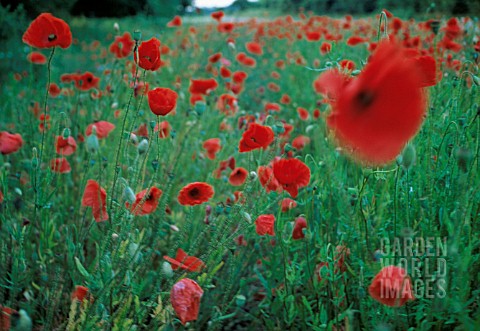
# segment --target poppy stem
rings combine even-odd
[[[377,33],[377,42],[380,42],[381,38],[381,32],[382,20],[384,23],[384,29],[383,38],[387,38],[388,40],[387,25],[387,16],[384,10],[380,14],[379,23]]]

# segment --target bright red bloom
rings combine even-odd
[[[66,22],[61,19],[55,17],[49,13],[42,13],[31,23],[22,38],[22,41],[30,46],[40,48],[49,48],[58,46],[62,48],[68,48],[72,42],[72,37],[70,28]]]
[[[134,61],[143,69],[152,71],[156,71],[160,67],[161,63],[160,41],[154,37],[149,40],[141,43],[139,47],[137,52],[134,52]],[[136,57],[138,52],[138,58]]]
[[[281,208],[282,212],[286,212],[296,207],[297,206],[297,202],[295,200],[288,198],[284,198],[281,202]]]
[[[402,150],[404,146],[418,131],[423,121],[425,113],[425,102],[421,88],[421,78],[412,62],[405,60],[401,49],[388,41],[380,44],[362,73],[355,79],[347,80],[337,71],[328,72],[329,77],[334,83],[327,93],[337,97],[332,102],[333,109],[327,120],[327,124],[334,132],[341,145],[345,147],[358,159],[367,163],[378,165],[392,161]]]
[[[109,134],[115,127],[115,125],[109,122],[105,121],[98,121],[87,126],[86,131],[86,135],[88,136],[92,134],[93,125],[96,129],[96,134],[99,139],[106,138]]]
[[[275,216],[272,214],[259,215],[255,222],[256,228],[256,233],[261,236],[265,235],[266,234],[273,236],[275,235],[274,230]]]
[[[292,239],[296,240],[301,239],[305,237],[303,230],[303,229],[307,228],[307,223],[305,218],[303,217],[297,217],[295,220],[294,228],[292,234]]]
[[[234,24],[230,22],[225,22],[227,23],[219,23],[217,27],[217,30],[222,33],[230,33],[232,32],[234,28]]]
[[[132,51],[134,47],[135,43],[135,42],[132,38],[129,32],[125,32],[122,36],[116,36],[114,42],[110,45],[109,50],[112,54],[114,54],[116,58],[124,58],[128,56]]]
[[[310,115],[308,111],[304,108],[302,107],[298,107],[297,109],[297,113],[300,119],[304,121],[308,120]]]
[[[272,143],[274,139],[274,135],[273,131],[270,127],[261,125],[256,123],[250,123],[247,130],[242,134],[242,138],[239,143],[239,152],[246,152],[261,148],[266,148]]]
[[[93,88],[98,88],[99,78],[95,76],[90,72],[85,72],[84,74],[78,75],[73,75],[73,78],[75,82],[75,87],[80,90],[83,91],[87,91]]]
[[[237,100],[235,97],[229,94],[222,94],[218,99],[217,104],[217,108],[223,113],[227,115],[234,115],[238,109]]]
[[[248,52],[249,52],[252,54],[258,55],[262,55],[263,53],[262,47],[259,43],[255,42],[247,42],[245,45]]]
[[[129,208],[133,215],[147,215],[153,213],[156,209],[159,203],[159,200],[163,192],[159,188],[155,187],[151,187],[150,189],[146,189],[136,194],[136,198],[134,203],[130,207],[130,203],[126,202],[126,207]]]
[[[167,27],[178,27],[182,25],[182,21],[181,17],[177,15],[172,20],[167,23]]]
[[[310,169],[301,161],[297,159],[282,159],[273,163],[273,172],[275,177],[280,185],[282,185],[283,189],[290,193],[290,194],[294,199],[298,194],[298,189],[308,185],[310,181]]]
[[[88,180],[82,199],[82,206],[87,206],[92,208],[92,212],[96,222],[100,222],[108,220],[109,217],[106,210],[106,191],[99,185],[97,181],[93,180]]]
[[[412,286],[410,277],[407,275],[407,271],[401,267],[391,266],[387,266],[382,269],[375,277],[369,287],[369,294],[377,301],[385,305],[393,307],[399,307],[404,305],[407,301],[416,299],[415,298],[412,292]]]
[[[168,256],[162,257],[169,262],[170,262],[173,270],[177,270],[179,268],[192,272],[200,272],[205,266],[203,261],[196,257],[187,255],[182,248],[177,249],[176,257],[172,258]]]
[[[332,47],[330,43],[326,42],[323,42],[321,46],[320,45],[320,50],[322,54],[326,54],[330,52]]]
[[[220,143],[220,139],[218,138],[211,138],[207,140],[203,143],[203,147],[207,153],[207,157],[212,160],[216,158],[216,154],[220,151],[222,147]]]
[[[185,325],[186,322],[197,320],[199,311],[201,298],[203,294],[203,291],[199,285],[194,281],[188,278],[185,278],[174,284],[170,294],[170,299],[172,306],[174,310],[181,322]]]
[[[229,183],[234,186],[239,186],[243,185],[246,180],[248,175],[248,171],[244,168],[240,167],[236,167],[231,173],[229,177]]]
[[[58,158],[52,159],[50,163],[50,167],[53,172],[60,173],[67,173],[71,172],[71,167],[67,159],[63,158]]]
[[[49,95],[54,98],[55,98],[60,95],[61,91],[60,87],[55,83],[51,83],[49,87]]]
[[[191,206],[198,205],[208,201],[209,199],[213,197],[214,193],[214,188],[210,185],[206,183],[202,182],[195,182],[187,185],[181,189],[177,198],[179,203],[182,205],[186,205]]]
[[[248,76],[248,74],[243,71],[236,71],[235,73],[234,71],[232,78],[235,83],[239,84],[243,84],[243,83]]]
[[[201,94],[205,95],[214,90],[218,87],[218,84],[216,80],[212,78],[208,79],[191,79],[191,83],[189,88],[189,92],[193,94]]]
[[[218,62],[221,58],[222,57],[222,53],[216,53],[212,55],[211,55],[208,60],[210,63],[214,63]]]
[[[10,154],[15,152],[19,150],[23,144],[23,140],[21,135],[19,134],[10,134],[9,132],[3,131],[1,132],[0,133],[0,153],[4,155]]]
[[[74,292],[72,294],[72,300],[77,300],[81,302],[83,302],[89,291],[88,287],[76,285]]]
[[[48,61],[47,60],[46,56],[39,52],[37,52],[33,51],[27,55],[27,60],[32,63],[37,64],[44,64]]]
[[[359,37],[357,36],[351,36],[347,41],[347,45],[352,46],[359,45],[357,44],[363,43],[368,41],[368,39]]]
[[[176,107],[178,95],[176,92],[168,88],[163,88],[159,87],[147,92],[149,106],[151,110],[155,115],[160,116],[164,116],[171,112]]]
[[[278,182],[273,173],[273,171],[271,167],[265,166],[260,166],[257,170],[258,178],[262,186],[263,186],[267,193],[271,191],[281,192],[283,189],[281,185]]]
[[[211,17],[215,20],[217,20],[219,23],[224,16],[224,12],[222,11],[219,11],[211,13]]]
[[[56,139],[56,153],[62,155],[67,156],[72,154],[76,151],[77,145],[75,139],[71,136],[70,136],[66,139],[63,138],[63,136],[57,136]]]

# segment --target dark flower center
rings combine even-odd
[[[193,198],[197,198],[200,194],[200,192],[198,188],[193,188],[191,191],[190,189],[189,196]]]
[[[50,34],[48,37],[48,41],[51,41],[49,42],[56,40],[57,38],[58,37],[54,34]]]
[[[370,91],[361,91],[356,97],[356,101],[358,105],[362,111],[364,110],[372,104],[374,100],[374,93]]]

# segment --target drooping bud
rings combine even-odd
[[[140,29],[139,31],[138,29],[134,31],[133,34],[133,39],[138,43],[141,39],[142,35]]]
[[[69,128],[65,128],[63,131],[63,134],[62,135],[65,140],[69,138],[71,134],[71,130]]]
[[[409,170],[414,164],[416,160],[416,152],[415,147],[411,144],[407,144],[401,155],[401,164],[404,169]]]

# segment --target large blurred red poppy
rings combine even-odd
[[[266,148],[272,143],[274,139],[274,135],[273,131],[270,127],[261,125],[256,123],[250,123],[247,130],[242,134],[242,138],[239,143],[239,152],[246,152],[261,148]]]
[[[194,206],[195,205],[201,204],[208,201],[214,194],[214,190],[212,186],[206,183],[202,182],[195,182],[187,185],[180,190],[178,197],[178,202],[182,205]]]
[[[280,185],[282,185],[283,189],[290,193],[290,194],[294,199],[298,194],[298,189],[308,185],[310,181],[310,169],[301,161],[297,159],[282,159],[273,163],[273,172],[276,179]]]
[[[126,207],[130,209],[133,215],[147,215],[153,213],[156,209],[158,205],[160,198],[162,194],[162,190],[156,187],[152,187],[149,189],[145,189],[140,192],[136,194],[136,198],[132,205],[126,202]]]
[[[171,111],[175,109],[177,102],[177,98],[178,96],[176,92],[168,88],[159,87],[152,90],[148,91],[148,103],[151,110],[155,115],[160,116],[164,116],[171,112]]]
[[[19,134],[10,134],[9,132],[3,131],[1,132],[0,133],[0,153],[4,155],[13,153],[19,150],[23,144],[23,140],[21,135]]]
[[[55,17],[49,13],[42,13],[33,21],[31,23],[22,37],[22,41],[30,46],[40,48],[49,48],[58,46],[62,48],[68,48],[72,42],[72,36],[70,28],[66,22],[61,19]]]
[[[199,285],[194,281],[188,278],[185,278],[174,284],[170,294],[170,299],[172,306],[174,310],[183,325],[187,322],[196,320],[198,316],[200,305],[201,298],[203,294],[203,291]]]
[[[372,165],[381,165],[392,161],[400,153],[407,142],[417,133],[424,119],[426,102],[421,89],[421,78],[415,65],[410,61],[406,61],[401,48],[390,42],[383,42],[378,46],[376,51],[362,73],[356,79],[346,80],[344,76],[337,71],[330,71],[325,74],[333,84],[328,89],[325,84],[316,84],[323,87],[319,89],[336,98],[331,101],[333,109],[327,120],[327,124],[334,132],[337,139],[356,159]]]
[[[368,289],[369,293],[374,299],[383,304],[388,306],[395,307],[403,306],[407,301],[416,299],[415,298],[412,292],[412,286],[410,277],[407,275],[407,271],[401,267],[391,266],[385,267],[376,275]]]
[[[99,185],[97,181],[93,180],[88,180],[82,199],[82,206],[87,206],[92,208],[92,212],[96,222],[100,222],[108,220],[109,217],[106,210],[106,191]]]
[[[154,37],[149,40],[141,43],[138,48],[137,52],[134,52],[134,61],[143,69],[153,71],[157,70],[161,64],[160,41]],[[138,57],[136,56],[138,52]]]
[[[182,248],[177,249],[176,257],[172,258],[168,256],[164,256],[164,259],[171,263],[172,269],[177,271],[178,267],[187,271],[195,272],[199,272],[205,266],[204,262],[196,257],[192,256],[188,256]]]

